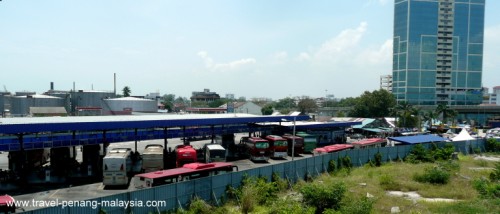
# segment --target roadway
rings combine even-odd
[[[35,193],[12,196],[18,201],[44,201],[49,204],[52,201],[79,201],[108,196],[134,190],[133,182],[132,180],[127,188],[106,188],[101,184],[103,182],[65,188],[49,190]],[[248,159],[233,161],[232,163],[238,166],[239,170],[245,170],[265,165],[283,163],[281,162],[291,161],[291,156],[286,159],[271,159],[266,163],[254,163]],[[159,144],[163,145],[163,140],[150,140],[146,141],[142,141],[137,143],[137,149],[141,155],[145,146],[151,144]],[[130,148],[134,151],[134,142],[125,142],[121,143],[113,143],[108,147],[108,151],[112,148]],[[178,139],[169,139],[167,146],[173,148],[177,145],[182,145],[182,140],[177,138]],[[210,140],[206,140],[202,141],[195,141],[190,143],[194,147],[201,148],[206,143],[210,142]],[[26,211],[42,208],[40,206],[34,207],[32,203],[28,203],[31,205],[22,208]],[[235,142],[237,143],[242,136],[246,136],[248,134],[236,134]],[[295,157],[296,160],[301,159],[312,156],[307,154]],[[81,152],[78,148],[77,160],[81,161]],[[7,154],[3,153],[0,157]]]

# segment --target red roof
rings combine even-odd
[[[216,168],[223,167],[232,166],[232,164],[231,163],[219,162],[214,162],[212,163],[207,164],[201,163],[192,163],[186,164],[182,167],[172,169],[164,170],[157,171],[153,172],[138,174],[135,176],[140,177],[149,178],[153,179],[158,178],[169,176],[173,176],[180,175],[186,173],[200,171]]]
[[[358,141],[351,143],[351,144],[364,146],[369,145],[381,143],[385,142],[387,140],[380,138],[371,138],[367,139],[363,139],[365,140]]]
[[[331,145],[314,149],[315,152],[320,153],[329,153],[343,150],[353,148],[353,145],[347,144],[333,144],[335,145]]]
[[[15,201],[14,198],[9,195],[2,195],[4,196],[0,196],[0,205],[2,205],[6,206],[8,202],[13,202]]]

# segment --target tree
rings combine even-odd
[[[371,118],[377,118],[384,117],[390,114],[390,109],[392,109],[396,102],[394,97],[391,93],[383,89],[379,89],[381,90],[376,90],[372,92],[366,91],[358,98],[355,100],[355,104],[352,109],[349,113],[350,116],[358,117]]]
[[[220,98],[222,99],[218,99],[208,103],[208,106],[212,108],[216,108],[221,106],[228,102],[228,100],[224,98]]]
[[[446,123],[448,118],[452,118],[454,122],[454,118],[457,114],[456,110],[450,108],[448,105],[444,104],[439,104],[436,109],[436,114],[441,116],[442,120],[442,122]]]
[[[129,86],[125,86],[122,91],[123,91],[123,96],[125,97],[129,97],[131,94],[131,90]]]
[[[398,120],[398,124],[396,124],[400,127],[415,127],[418,122],[418,118],[420,113],[420,109],[417,109],[413,106],[407,102],[403,101],[399,103],[393,108],[393,113],[394,113]]]
[[[298,104],[299,111],[304,114],[306,113],[310,113],[315,112],[318,108],[318,107],[316,103],[313,99],[309,98],[303,98],[305,99],[301,99]]]
[[[174,108],[175,95],[173,94],[166,94],[162,96],[161,102],[170,113]]]
[[[273,106],[270,104],[265,105],[262,109],[261,108],[262,115],[271,115],[273,112]]]
[[[288,109],[292,109],[296,108],[296,105],[294,99],[293,99],[289,97],[281,99],[275,104],[275,108],[279,110]]]

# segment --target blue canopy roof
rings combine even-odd
[[[403,143],[404,144],[417,144],[421,143],[438,142],[446,141],[448,139],[434,135],[415,135],[415,136],[395,137],[390,137],[387,139]]]

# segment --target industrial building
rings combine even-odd
[[[79,90],[77,91],[72,91],[68,93],[70,93],[71,107],[71,112],[74,112],[74,116],[97,116],[102,115],[103,107],[103,99],[109,99],[116,98],[115,92],[101,91],[95,91],[91,90],[89,91]]]
[[[16,96],[11,96],[7,98],[10,100],[10,115],[13,116],[21,116],[21,117],[30,115],[30,107],[65,107],[65,99],[46,95],[35,94],[29,93],[16,93]]]

